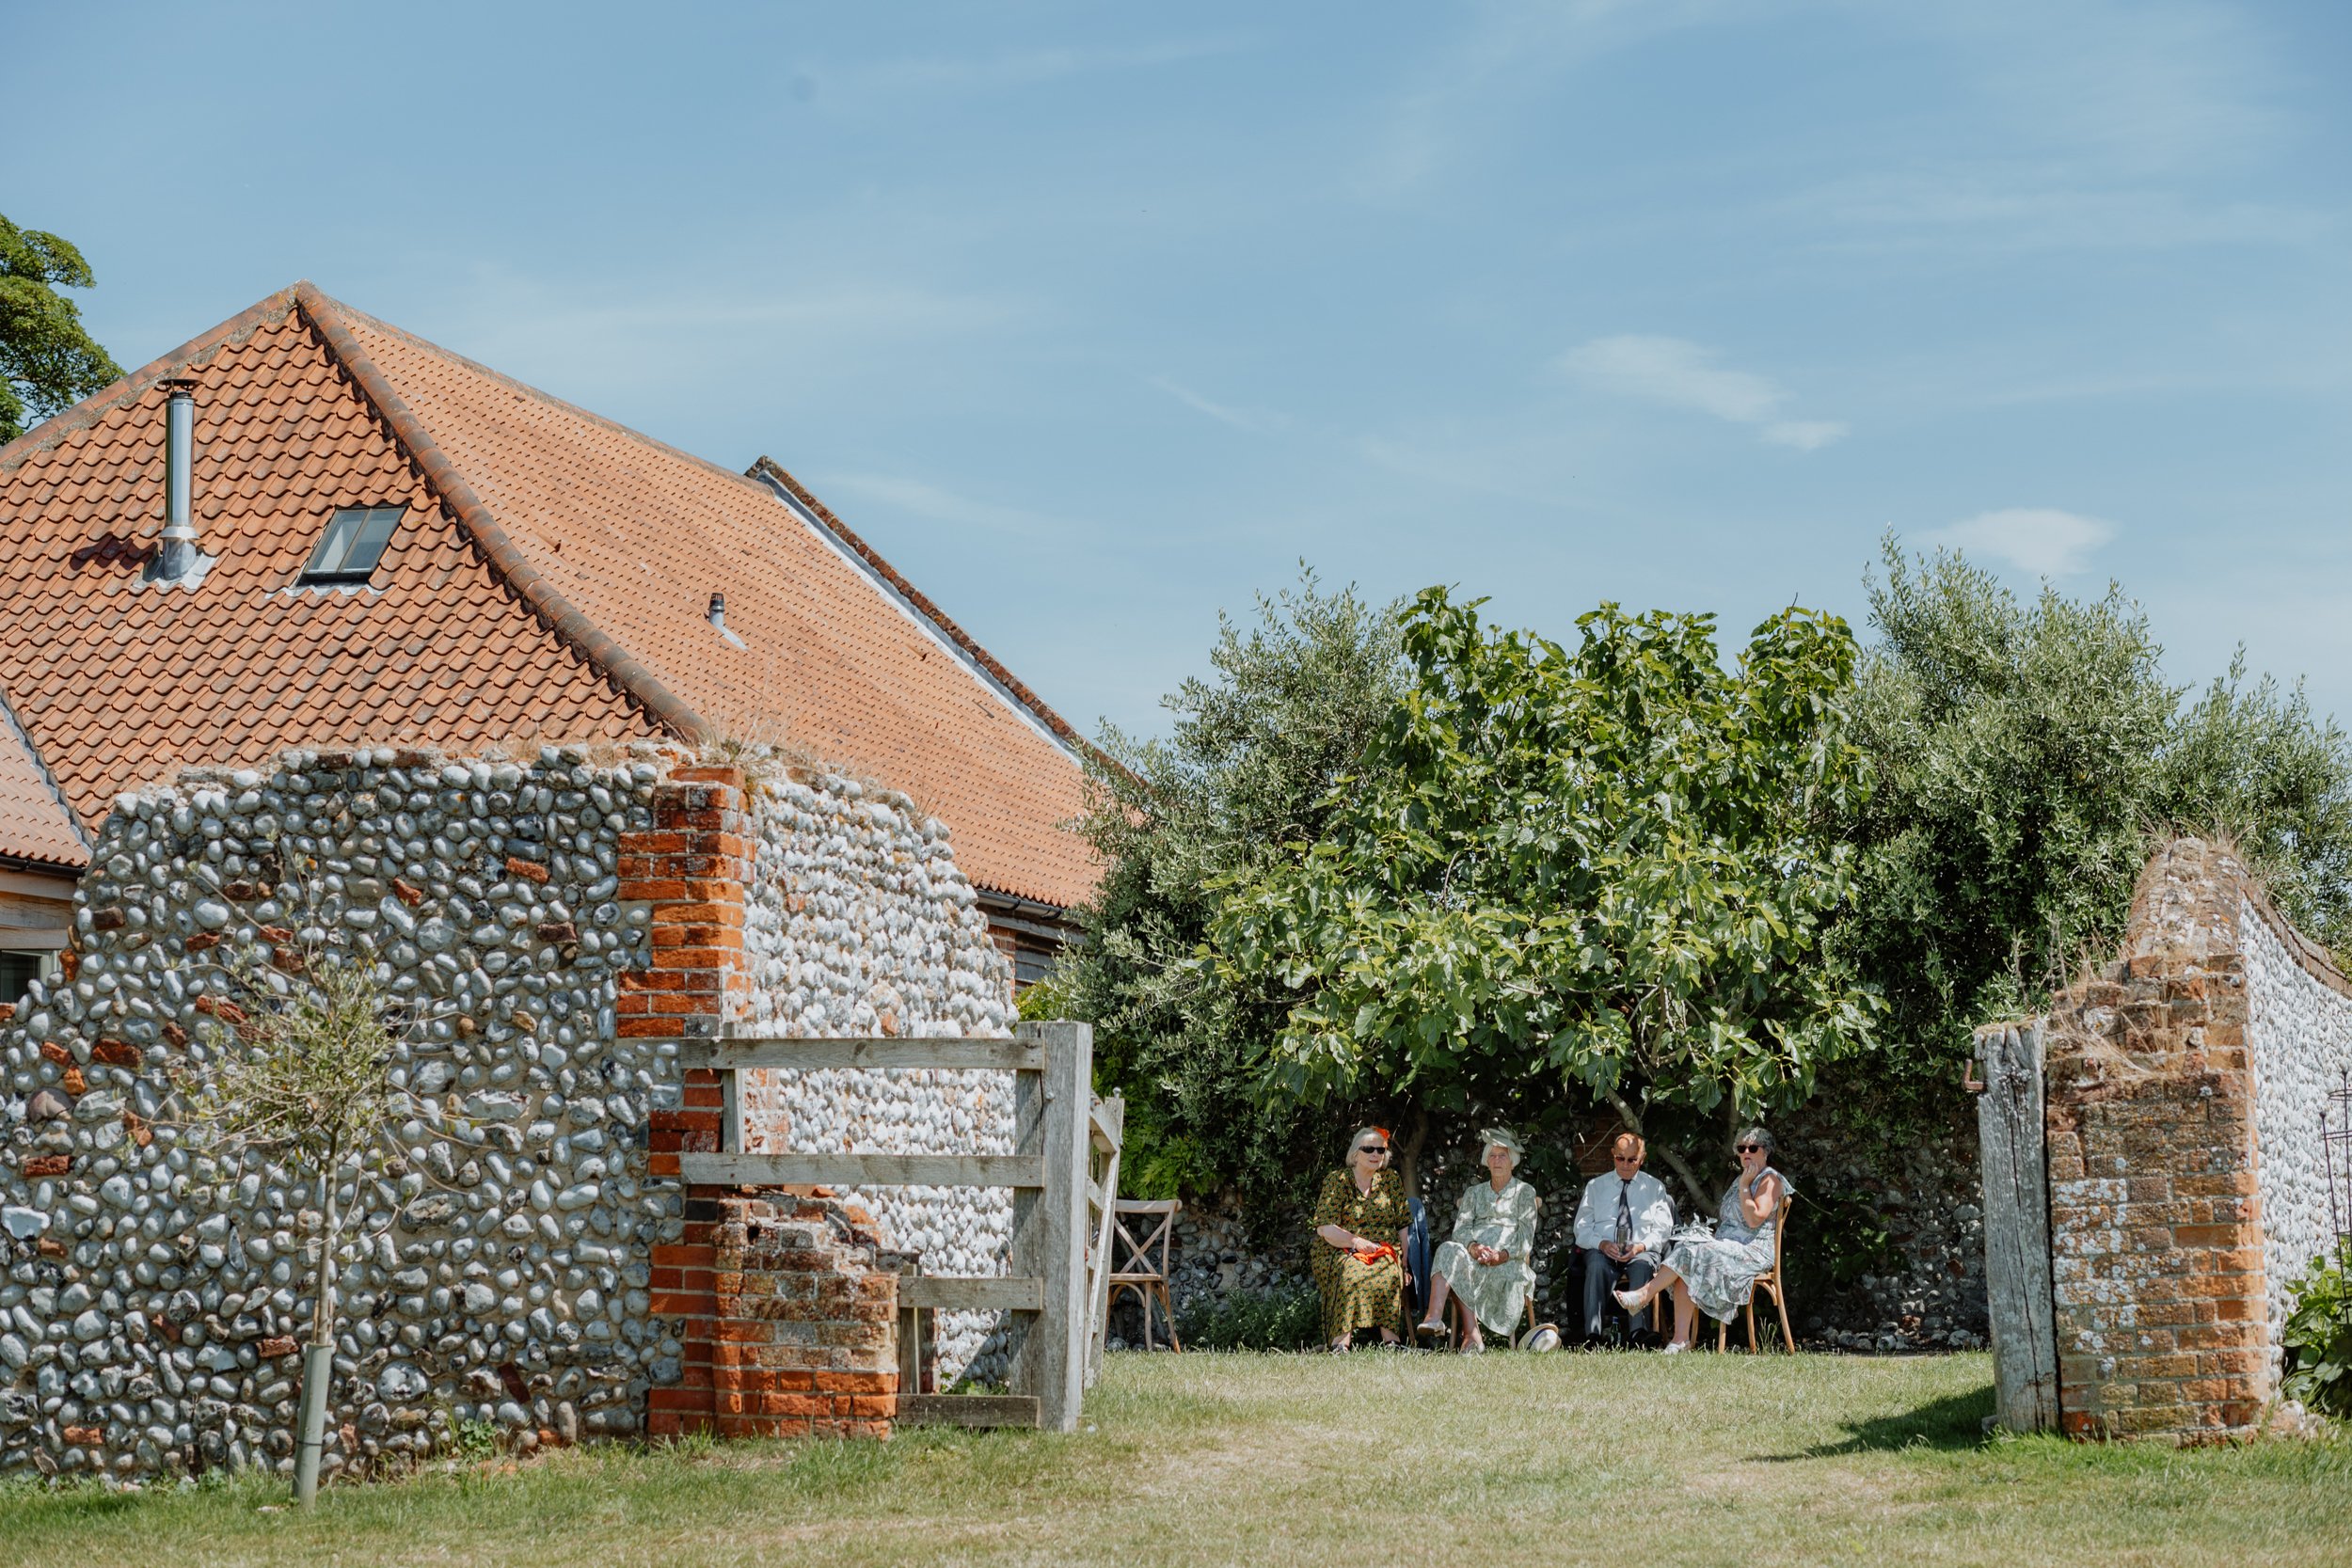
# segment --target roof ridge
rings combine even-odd
[[[300,290],[314,288],[305,279],[271,294],[244,310],[44,421],[0,447],[0,472],[8,469],[69,435],[89,427],[104,414],[136,400],[157,382],[247,337],[263,325],[286,319]]]
[[[743,477],[758,482],[763,478],[785,489],[915,609],[977,662],[1047,727],[1074,748],[1093,755],[1097,749],[904,577],[776,461],[763,453]]]
[[[426,353],[432,354],[530,398],[694,465],[737,483],[747,483],[756,489],[765,489],[749,476],[575,404],[397,325],[354,309],[323,293],[319,296],[346,317]]]
[[[713,727],[661,682],[654,672],[587,618],[548,576],[532,563],[353,334],[340,304],[307,281],[294,285],[294,299],[328,351],[385,420],[391,436],[505,585],[560,639],[663,725],[686,739],[701,740]]]
[[[6,724],[31,761],[54,801],[58,806],[72,835],[83,848],[86,865],[94,853],[94,839],[58,784],[55,774],[27,728],[17,714],[4,690],[0,690],[0,721]]]

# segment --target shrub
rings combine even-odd
[[[2352,1418],[2352,1240],[2340,1240],[2333,1257],[2323,1254],[2292,1290],[2293,1307],[2283,1336],[2288,1369],[2281,1392],[2313,1412],[2337,1418]]]
[[[1198,1295],[1187,1301],[1177,1321],[1178,1332],[1187,1349],[1220,1351],[1297,1351],[1314,1348],[1320,1343],[1319,1306],[1316,1291],[1310,1287],[1232,1292],[1215,1301]]]

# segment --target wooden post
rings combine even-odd
[[[1089,1250],[1086,1338],[1085,1386],[1089,1389],[1099,1381],[1104,1351],[1110,1274],[1115,1273],[1114,1243],[1118,1192],[1123,1146],[1124,1096],[1115,1095],[1089,1111],[1091,1142],[1103,1166],[1100,1180],[1090,1182],[1089,1202],[1099,1204],[1099,1217],[1089,1227],[1095,1241]]]
[[[1013,1387],[1039,1400],[1041,1429],[1073,1433],[1077,1425],[1085,1375],[1085,1329],[1089,1322],[1085,1260],[1090,1096],[1090,1027],[1081,1022],[1023,1022],[1018,1037],[1037,1042],[1045,1050],[1042,1072],[1018,1074],[1016,1095],[1017,1152],[1042,1155],[1046,1185],[1040,1191],[1015,1193],[1012,1271],[1044,1281],[1043,1307],[1031,1319],[1014,1354]]]
[[[1988,1301],[1995,1375],[1996,1420],[2018,1433],[2058,1430],[2059,1404],[2052,1274],[2043,1084],[2043,1044],[2040,1022],[1987,1027],[1975,1036],[1985,1085],[1979,1099]]]

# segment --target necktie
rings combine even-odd
[[[1629,1185],[1620,1178],[1616,1220],[1616,1240],[1621,1245],[1629,1242],[1631,1237],[1631,1219],[1629,1208]]]

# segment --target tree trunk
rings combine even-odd
[[[336,1173],[340,1164],[339,1149],[330,1148],[321,1178],[323,1224],[314,1289],[313,1323],[310,1341],[304,1353],[302,1396],[296,1456],[295,1497],[297,1504],[306,1508],[314,1503],[323,1452],[327,1398],[332,1376],[333,1333],[336,1317],[336,1253],[341,1223],[336,1205]]]
[[[1704,1190],[1681,1156],[1672,1148],[1660,1144],[1654,1150],[1677,1174],[1692,1198],[1695,1215],[1704,1217],[1708,1211],[1708,1198]],[[1621,1095],[1612,1090],[1608,1097],[1610,1103],[1629,1131],[1646,1139],[1639,1117]]]
[[[1416,1105],[1410,1110],[1406,1121],[1407,1135],[1398,1154],[1397,1166],[1407,1198],[1420,1196],[1419,1172],[1419,1160],[1425,1144],[1428,1129],[1427,1112]]]

